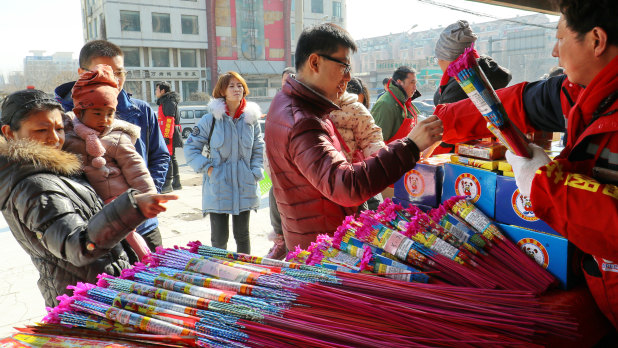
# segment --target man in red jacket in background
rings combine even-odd
[[[567,145],[560,155],[551,161],[540,147],[531,144],[534,155],[530,160],[507,153],[507,159],[513,168],[517,184],[522,194],[529,195],[535,215],[543,220],[587,254],[583,259],[582,266],[590,290],[602,312],[618,329],[618,262],[618,206],[618,20],[618,0],[559,0],[561,15],[558,26],[557,39],[552,55],[558,58],[568,77],[558,76],[543,82],[516,85],[497,92],[514,123],[525,133],[532,130],[567,131]],[[488,135],[484,121],[478,112],[471,113],[469,100],[437,107],[436,113],[444,122],[444,142],[455,142],[468,140]]]
[[[375,155],[359,163],[348,163],[341,151],[341,146],[328,115],[338,107],[333,103],[346,89],[346,85],[350,78],[350,54],[357,50],[354,41],[345,30],[333,24],[327,23],[304,30],[298,40],[295,57],[296,78],[288,77],[281,91],[277,93],[270,106],[265,132],[266,151],[270,166],[274,193],[281,217],[287,248],[293,250],[296,245],[306,248],[321,233],[333,234],[346,215],[355,213],[358,206],[397,180],[414,166],[420,152],[441,138],[442,124],[435,116],[423,121],[404,138],[393,142]]]

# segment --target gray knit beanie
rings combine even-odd
[[[467,21],[463,20],[460,20],[448,26],[441,34],[436,44],[435,51],[435,56],[439,59],[447,61],[452,61],[456,60],[458,56],[462,54],[466,48],[470,47],[472,43],[476,41],[477,37],[472,31]]]

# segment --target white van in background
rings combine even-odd
[[[194,126],[198,123],[202,116],[203,116],[209,112],[208,105],[186,105],[178,107],[180,115],[180,124],[182,131],[182,138],[188,138]]]

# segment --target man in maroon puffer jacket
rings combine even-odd
[[[346,215],[355,213],[358,206],[397,180],[406,172],[413,168],[419,156],[419,152],[441,139],[442,124],[435,116],[422,122],[405,138],[393,142],[373,156],[357,163],[349,163],[341,152],[341,144],[328,115],[338,107],[333,103],[346,89],[346,85],[350,78],[350,54],[357,50],[354,41],[345,30],[333,24],[328,23],[305,29],[299,38],[295,54],[296,78],[288,77],[286,83],[271,103],[265,132],[266,150],[271,169],[273,188],[280,214],[287,247],[292,251],[296,245],[306,248],[319,234],[326,233],[332,235]]]

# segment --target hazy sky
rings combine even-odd
[[[82,22],[80,4],[80,0],[0,0],[0,31],[2,35],[0,41],[0,74],[22,69],[23,59],[32,50],[45,50],[48,55],[58,52],[74,52],[74,58],[83,44]],[[447,25],[459,19],[465,19],[471,22],[483,22],[493,20],[493,18],[476,16],[428,4],[415,0],[347,0],[347,23],[348,29],[355,39],[358,39],[406,31],[414,25],[418,26],[412,31],[418,31]],[[484,13],[503,18],[529,14],[529,12],[460,0],[435,0],[435,2],[446,3],[480,13]]]

